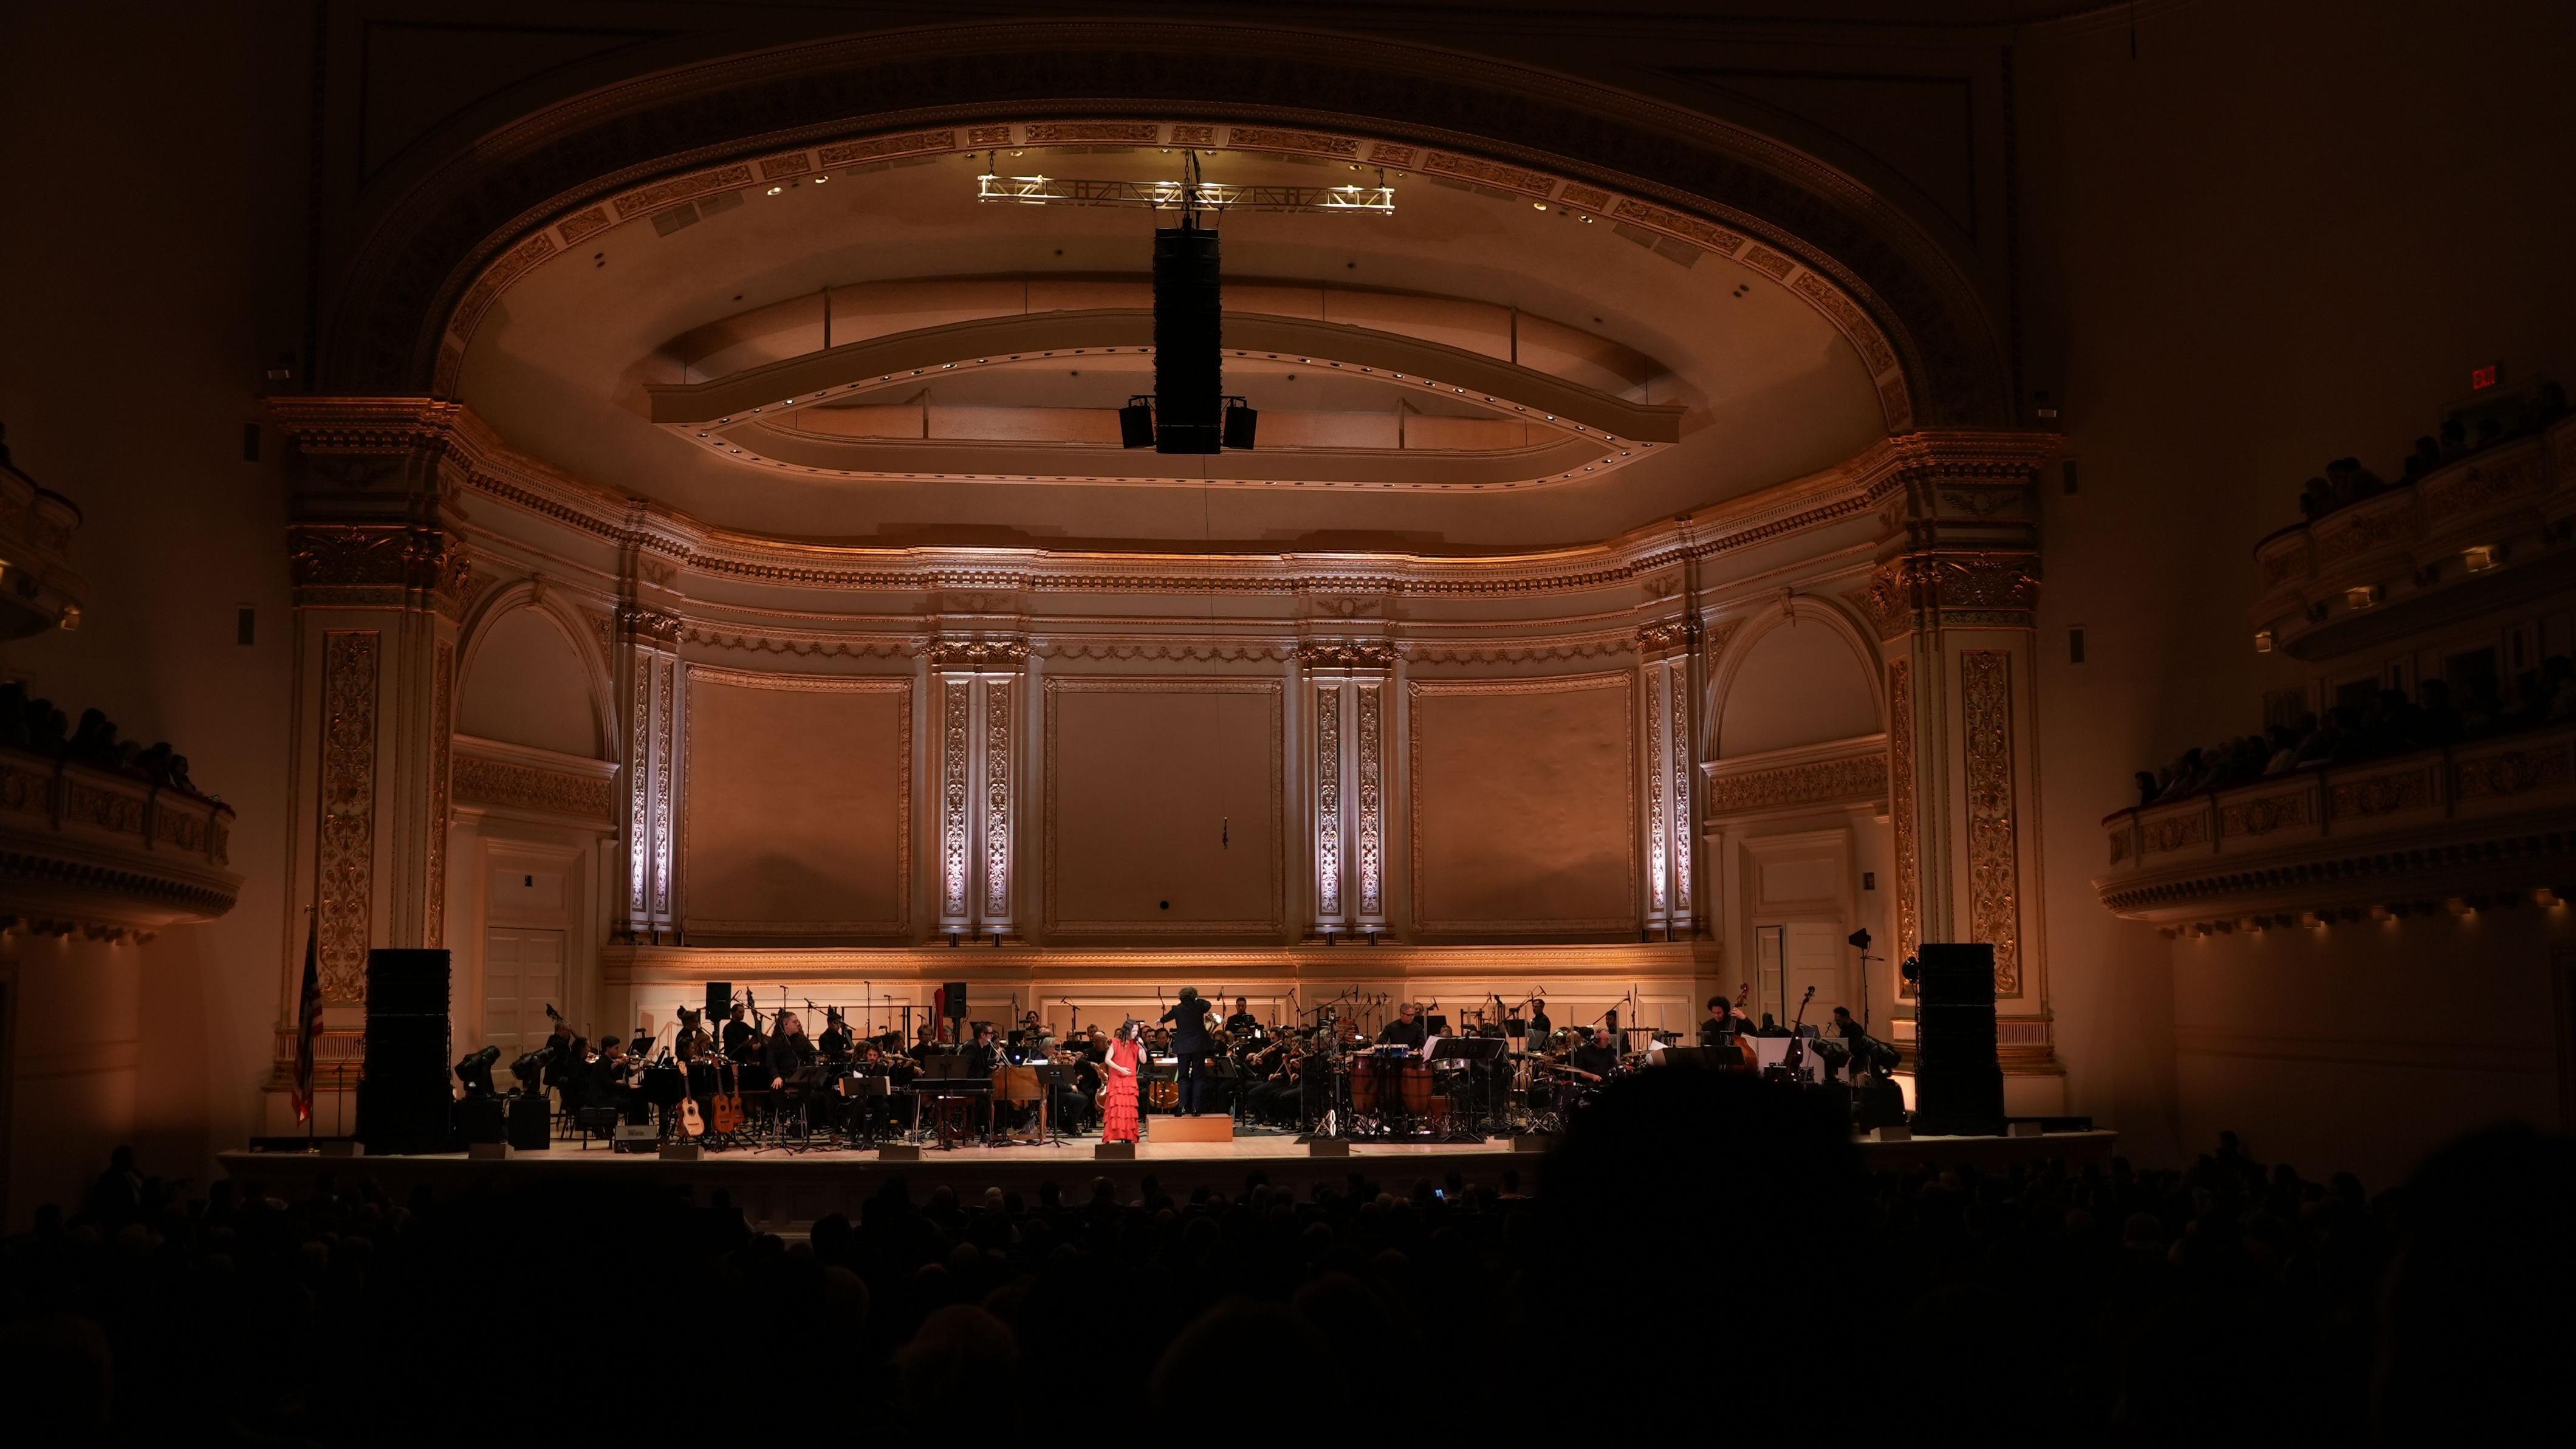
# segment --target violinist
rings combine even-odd
[[[628,1072],[635,1063],[631,1054],[620,1049],[620,1038],[612,1034],[602,1036],[598,1056],[587,1065],[585,1082],[587,1105],[616,1108],[622,1119],[632,1122],[640,1119],[641,1098],[627,1083]]]
[[[908,1049],[907,1054],[917,1068],[940,1050],[936,1025],[926,1021],[918,1030],[916,1042]]]

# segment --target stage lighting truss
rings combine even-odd
[[[1153,210],[1184,210],[1184,184],[1179,180],[1140,182],[1065,178],[1040,175],[1005,176],[987,172],[977,178],[979,202],[1030,205],[1135,207]],[[1202,182],[1196,186],[1196,210],[1391,215],[1394,209],[1394,188],[1384,182],[1382,173],[1377,184],[1322,187],[1282,186],[1239,186]]]

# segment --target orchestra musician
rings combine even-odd
[[[1552,1023],[1546,1012],[1546,1002],[1542,999],[1534,997],[1530,1000],[1531,1013],[1528,1023],[1528,1039],[1533,1043],[1532,1050],[1538,1049],[1535,1044],[1546,1040],[1553,1030]]]
[[[916,1042],[907,1050],[906,1055],[918,1066],[940,1050],[936,1025],[926,1021],[918,1029]]]
[[[1248,1010],[1248,998],[1239,996],[1235,1000],[1233,1013],[1226,1018],[1223,1028],[1229,1033],[1257,1033],[1260,1029],[1258,1018]]]
[[[1719,1047],[1735,1045],[1738,1035],[1747,1031],[1748,1023],[1734,1014],[1731,1002],[1723,993],[1711,997],[1706,1004],[1708,1016],[1700,1025],[1699,1040],[1702,1047]]]
[[[612,1034],[602,1036],[598,1056],[588,1064],[585,1082],[586,1105],[615,1108],[623,1120],[633,1122],[641,1120],[642,1097],[627,1084],[627,1076],[634,1063],[632,1054],[620,1050],[620,1038]]]
[[[1567,1070],[1596,1084],[1607,1080],[1620,1067],[1620,1053],[1609,1027],[1603,1025],[1595,1027],[1592,1038],[1586,1043],[1576,1046],[1569,1055]]]
[[[835,1063],[845,1063],[852,1058],[854,1046],[854,1036],[838,1007],[827,1007],[827,1027],[816,1044],[823,1060]]]
[[[722,1028],[721,1041],[725,1056],[737,1062],[749,1062],[755,1060],[759,1050],[760,1033],[747,1021],[745,1006],[738,1004],[731,1007],[729,1018]]]
[[[815,1048],[804,1032],[801,1021],[795,1013],[782,1011],[777,1018],[776,1029],[768,1047],[767,1059],[771,1090],[778,1091],[801,1070],[812,1065],[816,1058]]]
[[[1401,1002],[1397,1019],[1387,1022],[1378,1035],[1379,1044],[1401,1045],[1417,1051],[1422,1049],[1426,1036],[1425,1025],[1421,1019],[1421,1008],[1416,1002]]]
[[[1179,1060],[1178,1115],[1200,1116],[1207,1076],[1206,1063],[1215,1048],[1206,1026],[1211,1007],[1193,987],[1181,987],[1176,1001],[1157,1020],[1171,1023],[1170,1052]]]

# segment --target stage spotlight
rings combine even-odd
[[[1866,952],[1871,944],[1872,938],[1870,933],[1865,927],[1850,934],[1847,938],[1847,944],[1861,951]]]

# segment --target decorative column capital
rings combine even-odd
[[[1015,673],[1024,670],[1030,649],[1027,639],[1019,637],[980,638],[945,636],[934,636],[922,647],[933,673]]]
[[[617,613],[618,624],[637,644],[669,651],[676,648],[682,628],[682,621],[675,615],[632,604],[621,604]]]
[[[1946,626],[2031,628],[2040,574],[2038,554],[2031,552],[1978,552],[1910,552],[1885,559],[1873,574],[1864,602],[1878,635],[1883,640]]]
[[[289,526],[289,550],[295,602],[302,607],[433,607],[452,618],[460,614],[472,588],[470,556],[462,540],[451,531],[433,526],[404,524],[298,523]]]
[[[1700,639],[1702,631],[1698,620],[1687,614],[1649,623],[1640,627],[1634,635],[1639,654],[1649,660],[1690,649]]]
[[[1297,645],[1297,656],[1301,667],[1307,671],[1330,670],[1357,672],[1391,672],[1396,662],[1396,650],[1390,642],[1370,640],[1305,640]]]

